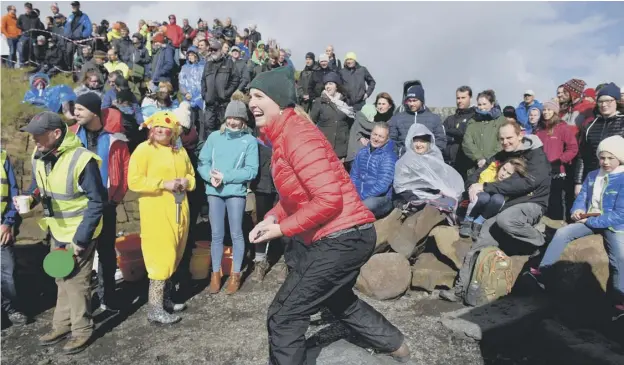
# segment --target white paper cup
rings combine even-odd
[[[19,195],[21,196],[16,196],[15,200],[17,205],[16,207],[19,213],[21,214],[25,214],[29,212],[30,212],[30,196],[24,195]]]

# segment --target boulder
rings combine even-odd
[[[425,249],[426,240],[433,228],[445,220],[445,215],[441,213],[438,209],[427,204],[422,210],[417,212],[405,220],[398,229],[396,234],[389,238],[389,244],[395,252],[402,254],[406,258],[417,257]]]
[[[356,283],[356,288],[365,295],[378,300],[383,300],[395,298],[403,294],[410,286],[412,274],[408,260],[400,254],[396,253],[381,253],[373,255],[369,261],[362,267]]]
[[[463,259],[463,254],[461,257],[458,253],[458,245],[466,245],[466,243],[460,239],[457,227],[445,226],[437,226],[431,231],[429,235],[434,238],[437,247],[439,252],[453,262],[456,269],[460,269]]]
[[[377,234],[377,239],[375,252],[379,252],[384,250],[388,246],[388,242],[391,236],[395,234],[398,230],[402,223],[401,219],[402,213],[400,209],[394,209],[389,215],[381,219],[377,220],[374,224]]]
[[[422,253],[412,267],[412,274],[411,287],[422,289],[432,292],[436,287],[441,287],[452,288],[457,274],[455,270],[442,262],[432,253]]]
[[[608,257],[604,247],[601,235],[592,235],[571,242],[566,248],[560,258],[561,265],[554,265],[555,278],[562,290],[572,292],[577,290],[581,282],[598,282],[602,290],[606,290],[606,286],[609,275],[608,261]],[[587,264],[588,264],[592,275],[589,275]],[[579,265],[568,264],[570,263],[578,263]]]

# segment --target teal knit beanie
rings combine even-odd
[[[257,89],[263,92],[277,104],[282,109],[289,107],[295,106],[297,102],[296,98],[294,74],[294,70],[288,66],[284,66],[265,72],[258,74],[249,85],[249,89]]]

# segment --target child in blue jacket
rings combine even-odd
[[[538,268],[531,268],[529,273],[543,289],[541,278],[542,273],[556,262],[568,244],[575,240],[589,235],[598,234],[602,235],[609,260],[610,280],[613,284],[613,288],[608,288],[608,294],[614,305],[615,310],[614,321],[624,317],[624,138],[617,135],[605,139],[598,145],[597,154],[600,164],[600,169],[590,172],[583,183],[581,191],[575,201],[571,210],[572,218],[575,222],[558,230],[548,247]]]

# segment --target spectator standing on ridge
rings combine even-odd
[[[250,32],[248,38],[248,39],[251,44],[249,46],[251,52],[253,53],[260,44],[260,42],[262,39],[261,33],[257,31],[257,24],[253,24],[248,27]]]
[[[238,86],[237,90],[244,92],[246,88],[250,81],[251,74],[247,67],[247,62],[241,58],[241,49],[237,46],[233,46],[230,51],[230,58],[234,61],[236,72],[238,73],[240,80],[239,86]]]
[[[516,119],[519,124],[525,129],[526,133],[532,133],[532,128],[529,122],[529,112],[531,108],[536,107],[541,111],[542,109],[542,105],[539,101],[535,99],[535,92],[532,90],[526,90],[524,93],[524,100],[520,103],[516,109]]]
[[[329,66],[332,70],[337,72],[341,70],[342,66],[341,62],[336,56],[334,52],[334,48],[333,45],[328,45],[325,50],[325,54],[328,56]]]
[[[477,108],[473,117],[468,122],[462,145],[462,150],[470,162],[468,166],[469,170],[482,168],[490,157],[500,151],[501,147],[497,132],[502,125],[506,122],[505,118],[501,113],[500,107],[497,102],[495,94],[493,90],[486,90],[478,94],[477,99]],[[468,170],[468,175],[472,172]]]
[[[169,23],[166,27],[166,33],[164,34],[169,41],[175,52],[174,58],[174,62],[178,65],[180,64],[180,47],[185,38],[184,33],[181,27],[177,23],[176,16],[172,14],[168,17]]]
[[[92,27],[91,22],[88,16],[80,10],[80,2],[76,1],[71,2],[72,14],[70,14],[65,24],[65,29],[64,36],[74,41],[77,41],[89,38],[92,33]],[[67,47],[66,51],[72,56],[72,60],[77,47],[75,43],[67,42]]]
[[[301,71],[297,85],[297,92],[299,100],[299,104],[303,107],[306,112],[309,112],[312,104],[311,96],[309,92],[309,86],[315,71],[321,69],[315,61],[315,55],[311,52],[307,52],[305,60],[306,64],[305,68]]]
[[[422,85],[413,85],[408,89],[403,102],[406,106],[405,111],[395,115],[389,120],[390,134],[390,138],[394,143],[398,157],[401,157],[405,152],[405,141],[409,128],[416,123],[422,124],[430,130],[435,138],[435,144],[442,152],[446,147],[447,139],[440,117],[436,114],[432,113],[425,103],[425,91]]]
[[[474,107],[471,106],[472,90],[469,86],[461,86],[456,91],[456,109],[454,114],[446,118],[443,125],[447,138],[447,143],[446,148],[442,150],[445,161],[458,171],[464,181],[466,180],[467,172],[471,165],[470,161],[465,155],[462,149],[462,144],[468,123],[474,116],[476,112]]]
[[[576,127],[576,131],[580,130],[584,122],[593,116],[593,112],[594,104],[587,101],[582,97],[586,84],[583,80],[576,79],[572,79],[557,88],[557,96],[560,106],[560,110],[559,117],[569,125]],[[597,168],[595,166],[592,170]]]
[[[361,110],[367,99],[374,91],[376,84],[376,82],[369,72],[366,67],[360,65],[357,61],[357,55],[353,52],[349,52],[345,57],[345,67],[340,70],[339,74],[342,78],[347,95],[347,103],[357,111]]]
[[[19,191],[14,171],[6,151],[0,149],[1,179],[1,203],[0,211],[2,218],[0,229],[1,289],[2,303],[1,303],[3,315],[6,314],[13,325],[21,325],[26,324],[28,320],[27,316],[21,312],[22,304],[16,290],[14,277],[15,271],[15,259],[13,250],[17,231],[17,226],[21,219],[14,203],[13,198],[19,195]]]
[[[182,30],[184,38],[180,46],[182,53],[185,54],[189,47],[192,46],[193,42],[193,38],[194,34],[196,34],[195,30],[189,25],[189,20],[185,18],[184,20],[183,18],[183,25]]]
[[[19,68],[35,58],[34,57],[31,44],[40,34],[35,30],[43,30],[45,25],[41,22],[37,13],[33,11],[33,6],[29,1],[24,4],[25,13],[20,15],[17,19],[17,28],[21,29],[21,34],[18,45],[18,64],[16,68]]]
[[[18,53],[18,44],[21,33],[22,33],[17,24],[16,7],[13,5],[7,5],[7,14],[4,15],[1,20],[2,24],[2,34],[6,37],[9,48],[9,58],[7,63],[8,67],[12,68],[16,68],[19,66]]]
[[[624,137],[624,115],[617,111],[618,103],[621,97],[620,88],[614,84],[610,83],[600,89],[597,94],[597,103],[599,107],[599,114],[594,120],[582,127],[579,137],[579,153],[576,163],[576,169],[574,177],[575,189],[575,195],[579,194],[583,182],[589,172],[599,168],[599,162],[596,153],[599,144],[603,140],[614,135],[619,135]]]
[[[308,89],[309,101],[311,105],[316,98],[320,97],[324,89],[324,85],[323,80],[326,74],[327,74],[333,71],[329,66],[329,57],[325,54],[321,54],[319,57],[319,67],[313,71],[310,80],[308,84]]]
[[[171,82],[174,78],[173,71],[175,67],[175,51],[171,45],[165,42],[165,37],[161,34],[155,34],[152,39],[153,54],[151,68],[151,78],[152,82],[150,88],[153,92],[157,89],[160,82]]]
[[[119,59],[123,62],[127,64],[129,61],[131,55],[131,51],[133,47],[132,40],[130,39],[130,35],[128,27],[124,25],[120,30],[120,38],[116,39],[111,42],[112,47],[116,49],[118,52]]]
[[[211,53],[207,58],[202,77],[201,82],[202,95],[205,102],[204,122],[200,126],[199,136],[200,144],[204,142],[212,132],[218,130],[225,114],[225,110],[233,93],[235,92],[240,82],[240,78],[238,74],[233,60],[222,53],[221,49],[223,45],[218,41],[211,38],[210,45]]]

